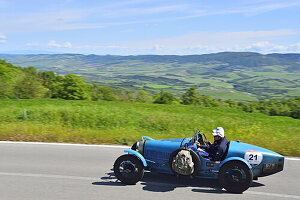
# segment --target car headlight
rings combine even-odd
[[[144,150],[145,140],[141,139],[143,140],[138,141],[136,145],[136,149],[142,156],[144,154]]]

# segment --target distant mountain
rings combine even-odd
[[[68,54],[47,54],[25,55],[8,55],[0,54],[0,58],[17,66],[25,67],[29,66],[33,66],[42,71],[54,71],[59,74],[73,73],[83,77],[90,82],[94,82],[101,85],[106,85],[123,88],[134,89],[145,88],[151,91],[158,91],[162,89],[171,92],[179,94],[194,85],[202,93],[216,98],[241,100],[245,101],[274,98],[279,99],[290,97],[300,96],[300,54],[263,54],[248,52],[224,52],[212,54],[179,56],[177,55],[152,55],[130,56],[120,56],[108,55],[104,56],[96,55]]]

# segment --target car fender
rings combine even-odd
[[[139,160],[140,159],[144,167],[147,167],[147,164],[145,159],[141,154],[136,151],[130,149],[126,149],[125,151],[124,149],[124,152],[129,154],[132,155],[136,156]]]
[[[142,139],[147,140],[155,140],[150,137],[146,136],[142,136]]]
[[[250,169],[252,169],[252,167],[245,159],[238,157],[231,157],[229,158],[228,158],[222,161],[219,166],[220,168],[226,163],[232,161],[240,161],[246,164],[249,168]]]

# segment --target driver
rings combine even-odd
[[[200,145],[200,144],[197,140],[196,142],[198,147],[200,147],[200,150],[205,150],[209,155],[208,157],[213,161],[218,161],[222,160],[223,156],[225,155],[228,143],[229,143],[225,136],[224,131],[225,130],[221,127],[217,127],[217,128],[213,130],[214,142],[213,144],[212,144],[208,142],[208,145]]]

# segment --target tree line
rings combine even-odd
[[[57,98],[69,100],[91,100],[95,101],[99,100],[137,102],[145,103],[172,104],[197,105],[207,107],[215,107],[239,109],[248,112],[253,113],[257,112],[275,116],[287,116],[300,119],[300,97],[286,99],[284,100],[270,100],[254,102],[239,102],[232,100],[227,100],[215,99],[199,93],[194,86],[189,88],[182,96],[178,97],[168,92],[162,90],[158,93],[150,94],[146,90],[142,89],[138,91],[131,91],[120,89],[114,89],[109,87],[86,83],[84,79],[74,74],[58,75],[51,71],[38,71],[33,67],[22,68],[14,66],[4,60],[0,60],[0,99],[28,99],[51,98]]]

